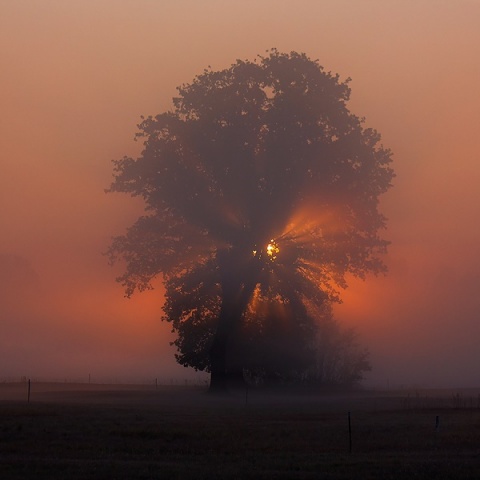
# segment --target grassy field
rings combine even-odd
[[[0,479],[28,479],[234,479],[480,479],[480,398],[477,392],[363,392],[350,395],[326,393],[313,395],[275,392],[268,395],[254,391],[247,396],[242,392],[219,398],[210,396],[200,389],[190,388],[57,384],[32,384],[30,402],[27,404],[27,385],[18,384],[0,384]],[[351,416],[351,453],[347,413]]]

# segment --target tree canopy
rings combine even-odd
[[[114,238],[109,250],[112,261],[120,258],[126,262],[126,271],[119,279],[128,294],[151,287],[151,280],[161,274],[166,287],[165,318],[177,334],[178,360],[184,365],[212,371],[212,384],[223,385],[229,372],[238,371],[248,362],[237,342],[249,322],[289,320],[300,331],[310,329],[309,321],[330,302],[338,299],[338,289],[346,286],[345,275],[363,276],[368,272],[378,273],[385,269],[380,257],[388,243],[378,235],[386,220],[378,210],[379,196],[389,189],[393,175],[390,151],[382,146],[378,132],[364,126],[364,120],[351,113],[347,107],[350,94],[349,79],[343,82],[304,54],[293,52],[287,54],[272,50],[252,61],[238,60],[227,69],[215,71],[207,69],[190,83],[180,86],[171,111],[143,119],[136,137],[145,143],[139,158],[125,157],[114,162],[114,181],[109,190],[143,197],[146,212],[121,236]]]

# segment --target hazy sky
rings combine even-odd
[[[141,205],[124,196],[103,193],[111,181],[112,159],[137,152],[140,146],[132,141],[141,115],[157,114],[169,108],[177,86],[191,80],[207,66],[217,69],[229,66],[236,58],[251,59],[272,47],[305,52],[330,71],[352,79],[351,110],[382,134],[384,145],[394,151],[395,187],[382,199],[382,210],[390,220],[385,235],[392,243],[386,261],[390,268],[389,276],[352,282],[336,315],[347,325],[356,325],[372,355],[373,370],[368,382],[375,385],[480,386],[480,187],[480,90],[480,1],[468,0],[174,0],[0,0],[0,233],[0,380],[20,375],[59,378],[150,379],[184,378],[187,372],[174,364],[169,326],[160,322],[162,298],[161,289],[126,300],[114,279],[121,269],[109,267],[102,254],[113,235],[120,234],[141,213]]]

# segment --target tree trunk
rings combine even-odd
[[[242,317],[253,293],[256,284],[254,280],[256,276],[243,257],[234,251],[220,251],[218,257],[222,289],[222,302],[217,329],[210,352],[210,361],[211,377],[209,391],[213,393],[226,392],[229,387],[240,387],[245,385],[243,377],[243,369],[240,361],[233,361],[230,354],[232,344],[239,329]]]
[[[232,369],[232,361],[231,348],[240,324],[243,313],[243,309],[232,293],[228,288],[224,288],[221,311],[219,316],[219,320],[213,343],[210,352],[211,379],[210,388],[210,392],[225,392],[231,385],[234,376],[238,376],[238,368]],[[239,284],[238,289],[242,288]]]
[[[229,329],[229,320],[224,312],[224,308],[222,304],[222,311],[220,315],[218,326],[210,352],[210,363],[211,375],[209,391],[215,393],[219,393],[227,391],[227,348],[229,337],[228,331]]]

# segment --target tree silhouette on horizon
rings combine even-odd
[[[169,321],[177,335],[177,362],[211,372],[210,390],[223,390],[230,378],[243,370],[244,357],[235,354],[237,338],[245,321],[255,315],[255,304],[274,311],[277,319],[288,318],[308,330],[308,321],[331,302],[339,300],[338,289],[346,287],[345,274],[364,277],[367,272],[377,273],[386,270],[380,257],[386,250],[387,242],[378,236],[386,221],[378,209],[379,196],[389,189],[394,174],[391,166],[391,152],[380,144],[380,135],[347,109],[350,94],[349,79],[343,82],[302,53],[281,53],[274,49],[252,61],[238,60],[227,69],[216,71],[207,68],[190,83],[180,86],[171,111],[141,120],[137,137],[145,143],[139,158],[125,157],[114,162],[114,180],[109,190],[143,197],[146,212],[123,235],[114,238],[108,250],[111,261],[124,260],[126,271],[119,279],[129,297],[136,290],[151,288],[151,280],[161,274],[165,285],[164,320]]]

